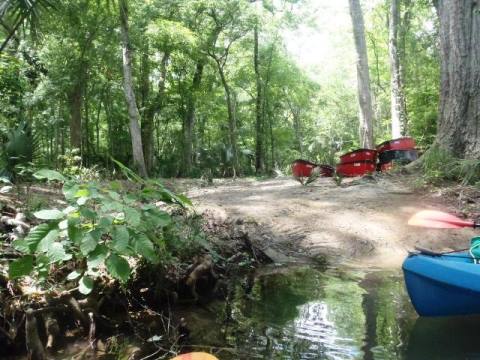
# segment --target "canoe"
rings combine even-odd
[[[450,316],[480,314],[480,264],[475,264],[467,252],[458,252],[436,256],[424,254],[411,254],[404,262],[402,267],[407,290],[413,305],[420,316]]]
[[[404,137],[402,138],[394,139],[386,141],[376,146],[376,150],[380,153],[384,151],[393,150],[411,150],[415,149],[416,144],[413,138],[408,137]]]
[[[355,162],[344,164],[338,164],[336,167],[336,171],[340,176],[351,177],[362,176],[368,173],[372,173],[376,171],[376,166],[374,162],[368,161],[361,161],[359,162]]]
[[[308,177],[312,174],[313,170],[317,165],[313,163],[306,160],[298,159],[294,161],[293,160],[291,167],[293,176],[298,178],[299,177]]]
[[[372,149],[358,149],[353,151],[352,151],[341,156],[340,157],[340,164],[345,164],[354,162],[365,161],[369,161],[376,162],[377,155],[377,151]]]
[[[331,166],[322,164],[320,165],[310,162],[306,160],[298,159],[293,162],[291,166],[293,176],[297,178],[310,177],[315,168],[318,168],[318,174],[323,177],[332,177],[334,173],[335,169]]]
[[[379,163],[382,164],[388,163],[394,160],[400,163],[405,164],[414,161],[418,158],[418,154],[416,150],[387,150],[379,153]]]

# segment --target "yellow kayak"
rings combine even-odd
[[[203,352],[190,352],[192,353],[188,353],[177,356],[171,359],[172,360],[219,360],[218,358],[210,354]]]

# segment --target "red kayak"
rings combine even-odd
[[[376,171],[376,166],[374,162],[368,161],[358,161],[360,162],[355,162],[344,164],[338,164],[336,168],[336,172],[340,175],[346,177],[351,177],[362,176],[368,173],[372,173]]]
[[[402,138],[394,139],[386,141],[380,144],[376,147],[377,152],[381,153],[382,152],[390,150],[414,150],[416,145],[415,140],[412,138],[408,137],[404,137]]]
[[[306,160],[298,159],[293,162],[291,166],[293,175],[300,183],[304,184],[306,180],[311,177],[315,169],[318,171],[318,175],[322,177],[332,177],[334,173],[335,169],[331,166],[327,165],[319,165]]]
[[[377,156],[377,151],[372,149],[358,149],[353,151],[352,151],[341,156],[340,157],[340,164],[345,164],[354,162],[365,161],[369,161],[376,162]]]

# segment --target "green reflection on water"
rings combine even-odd
[[[235,323],[227,332],[226,339],[229,344],[239,349],[241,358],[290,359],[390,359],[399,358],[405,336],[400,327],[399,314],[409,314],[404,310],[407,300],[399,277],[381,273],[366,274],[362,272],[333,270],[321,272],[311,268],[304,267],[261,276],[256,279],[250,296],[245,296],[242,287],[238,287],[233,298],[232,312]]]
[[[480,359],[480,317],[429,319],[418,318],[411,305],[405,290],[401,272],[368,272],[333,269],[322,272],[311,268],[303,267],[271,272],[256,277],[250,294],[245,294],[245,288],[238,283],[231,299],[231,321],[225,326],[223,303],[218,303],[213,311],[202,310],[204,317],[195,312],[197,318],[188,321],[196,329],[193,341],[199,344],[208,344],[234,349],[233,352],[219,352],[218,357],[223,360],[236,359],[341,359],[388,360],[392,359],[427,360]]]

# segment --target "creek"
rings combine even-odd
[[[440,318],[419,318],[412,307],[404,286],[401,271],[359,270],[347,268],[314,269],[310,267],[272,268],[267,267],[255,276],[253,283],[248,286],[240,281],[231,295],[228,312],[231,316],[226,316],[225,303],[212,303],[195,310],[189,309],[180,310],[192,328],[191,343],[211,346],[220,359],[376,359],[480,359],[480,317]]]

